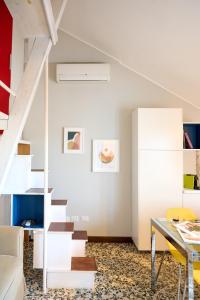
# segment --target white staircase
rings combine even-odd
[[[55,34],[57,31],[67,0],[59,1],[56,12],[56,19],[53,18],[53,13],[50,0],[45,0],[41,1],[37,0],[32,2],[18,0],[14,1],[10,0],[6,0],[5,2],[12,16],[18,23],[21,28],[24,38],[34,40],[25,70],[18,88],[13,106],[9,116],[9,123],[3,115],[3,119],[0,118],[0,129],[6,130],[0,139],[1,158],[0,159],[0,195],[2,192],[3,186],[14,156],[15,149],[19,141],[33,101],[34,96],[36,91],[46,58],[47,58],[53,43],[51,42],[55,40]]]
[[[29,113],[43,68],[53,43],[55,44],[57,40],[57,31],[67,0],[54,1],[46,0],[23,1],[19,0],[14,1],[10,0],[4,0],[14,18],[18,21],[23,33],[23,37],[32,41],[31,50],[26,61],[26,67],[19,86],[15,96],[15,100],[8,118],[8,116],[0,112],[0,130],[4,130],[3,134],[0,138],[0,193],[2,200],[0,206],[5,199],[7,205],[6,210],[9,211],[10,219],[10,225],[21,225],[22,220],[35,219],[35,223],[24,230],[33,231],[34,242],[33,257],[33,268],[43,268],[43,286],[46,292],[46,281],[47,287],[56,288],[94,288],[94,282],[95,274],[97,270],[94,258],[85,257],[85,244],[87,240],[87,232],[74,231],[74,224],[67,222],[67,204],[66,200],[52,200],[53,189],[49,189],[47,196],[44,197],[44,170],[31,170],[31,164],[32,156],[28,150],[25,154],[17,152],[18,144]],[[47,269],[45,262],[43,267],[43,239],[47,229]],[[22,147],[28,143],[21,142]],[[44,223],[44,213],[47,218]],[[6,207],[0,207],[0,211]]]
[[[47,231],[47,288],[83,288],[94,289],[95,276],[97,269],[95,258],[85,257],[85,251],[86,243],[88,239],[86,231],[75,230],[74,222],[67,222],[67,205],[68,201],[64,199],[52,199],[54,189],[49,188],[46,206],[47,208],[47,222],[48,226]],[[5,185],[4,194],[9,194],[11,199],[10,225],[20,225],[20,223],[16,223],[15,201],[17,201],[17,209],[19,212],[24,201],[27,203],[32,197],[36,204],[40,201],[44,201],[44,169],[31,169],[31,163],[33,155],[30,154],[30,144],[24,141],[20,141],[21,149],[17,148],[15,155],[14,162],[11,168]],[[24,228],[26,230],[33,231],[33,268],[43,269],[43,243],[44,229],[41,223],[39,227]],[[24,208],[22,208],[23,214],[23,219],[30,219],[29,209],[24,213]],[[31,210],[37,210],[32,201]],[[23,153],[27,153],[19,155],[19,151]],[[23,221],[19,218],[19,222]]]

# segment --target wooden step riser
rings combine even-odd
[[[48,270],[47,275],[47,287],[56,289],[57,288],[77,288],[94,289],[95,276],[96,272],[90,271],[80,271],[58,272],[54,271],[49,272]]]
[[[51,205],[56,206],[66,206],[67,204],[67,200],[62,199],[58,200],[52,199],[51,204]]]
[[[71,257],[75,256],[80,257],[85,257],[85,247],[86,241],[77,240],[72,240],[72,233],[67,233],[55,234],[49,233],[47,238],[48,248],[48,254],[49,260],[48,267],[52,267],[55,268],[61,265],[64,266],[67,262],[67,269],[71,271]],[[33,255],[33,268],[39,268],[37,269],[43,268],[43,232],[36,231],[34,232]],[[51,257],[53,257],[53,262],[51,262]],[[60,248],[56,245],[61,245]]]

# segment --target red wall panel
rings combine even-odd
[[[10,70],[10,56],[12,48],[12,18],[3,0],[0,0],[0,80],[2,80],[6,85],[10,86],[11,73]],[[4,112],[4,113],[8,114],[9,110],[9,94],[5,90],[0,87],[0,111]]]

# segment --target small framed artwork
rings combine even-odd
[[[93,140],[93,172],[119,172],[119,141],[117,140]]]
[[[64,153],[74,153],[74,154],[78,153],[83,153],[84,151],[84,129],[82,128],[64,128],[64,143],[63,141],[64,147]]]

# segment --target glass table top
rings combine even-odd
[[[168,219],[162,218],[153,218],[152,220],[152,224],[159,232],[160,230],[163,232],[160,232],[174,240],[184,251],[189,252],[195,257],[199,260],[200,258],[200,245],[198,244],[193,244],[185,243],[174,225],[175,224],[177,224],[177,222],[166,220]]]

